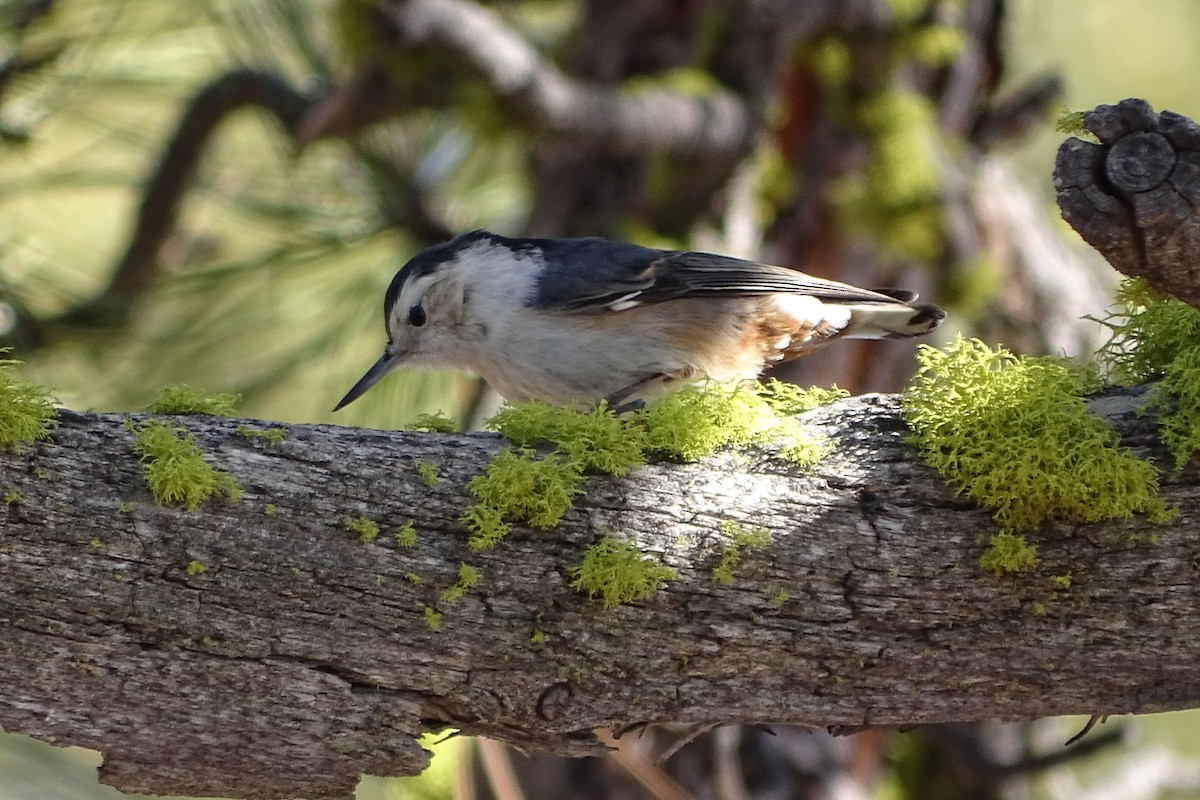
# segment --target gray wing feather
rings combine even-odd
[[[636,305],[658,303],[685,297],[706,296],[751,296],[783,292],[810,295],[824,301],[839,303],[883,303],[908,302],[916,296],[910,293],[895,297],[813,277],[794,270],[715,254],[658,250],[597,239],[547,240],[542,249],[549,268],[539,281],[535,305],[542,308],[565,310],[622,310]]]

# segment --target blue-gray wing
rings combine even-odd
[[[640,305],[698,296],[751,296],[783,292],[810,295],[824,302],[843,303],[909,303],[917,297],[913,292],[875,292],[817,278],[786,268],[709,253],[665,251],[596,239],[570,240],[546,240],[542,248],[548,267],[539,280],[534,305],[545,309],[622,311]]]

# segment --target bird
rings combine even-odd
[[[383,298],[387,342],[383,354],[333,409],[345,408],[398,366],[465,369],[481,376],[509,402],[539,400],[562,406],[640,403],[702,378],[720,382],[755,378],[769,366],[791,360],[842,338],[893,339],[928,335],[946,316],[936,304],[916,304],[917,293],[903,290],[867,290],[779,266],[712,253],[658,249],[599,238],[516,238],[476,229],[416,253],[394,276]]]

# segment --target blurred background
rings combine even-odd
[[[1200,4],[1185,0],[860,0],[512,0],[477,5],[469,0],[428,0],[425,5],[474,20],[537,49],[545,70],[617,101],[669,92],[697,104],[732,97],[748,121],[742,136],[616,138],[592,117],[555,114],[535,93],[498,89],[493,68],[503,53],[494,36],[413,38],[400,0],[0,0],[0,340],[63,404],[76,409],[138,410],[167,382],[242,393],[247,417],[392,427],[436,409],[474,425],[496,401],[476,379],[452,373],[398,373],[334,418],[328,410],[382,351],[382,296],[394,272],[419,249],[474,227],[515,235],[594,235],[757,258],[860,285],[912,287],[949,310],[944,339],[959,331],[1024,352],[1085,356],[1103,342],[1102,328],[1082,318],[1103,313],[1117,276],[1058,219],[1050,176],[1060,113],[1136,96],[1194,118],[1200,113]],[[1050,720],[1018,725],[946,726],[843,737],[789,730],[722,729],[689,742],[659,767],[647,753],[681,744],[662,731],[629,742],[621,758],[567,762],[526,758],[489,743],[445,742],[427,776],[404,780],[364,779],[359,797],[700,798],[1200,798],[1196,715],[1177,714],[1102,725],[1076,758],[1061,747],[1083,720]],[[119,797],[94,779],[99,755],[0,734],[0,799]],[[912,344],[844,344],[790,366],[782,378],[864,391],[900,390],[912,369]]]

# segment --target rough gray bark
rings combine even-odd
[[[213,463],[227,470],[247,490],[241,502],[208,501],[194,513],[153,504],[120,416],[65,413],[52,441],[0,456],[0,486],[22,498],[3,509],[0,588],[0,724],[5,730],[103,750],[102,779],[125,790],[264,797],[349,797],[359,774],[415,774],[426,762],[413,736],[448,725],[528,749],[582,755],[602,749],[590,731],[647,722],[785,722],[842,728],[1099,712],[1144,712],[1190,707],[1200,700],[1196,634],[1200,629],[1194,519],[1200,510],[1197,473],[1190,469],[1164,488],[1181,517],[1161,527],[1136,519],[1089,526],[1049,525],[1035,537],[1041,562],[1032,572],[998,578],[981,574],[976,562],[992,526],[987,513],[952,495],[906,446],[894,396],[865,396],[812,412],[806,418],[835,439],[837,451],[805,475],[761,452],[688,465],[652,464],[625,478],[594,477],[560,526],[548,532],[520,528],[492,552],[472,554],[458,518],[468,503],[463,487],[504,443],[493,435],[452,436],[289,425],[287,439],[275,447],[234,434],[239,421],[204,417],[181,419]],[[605,531],[635,541],[680,571],[653,599],[608,610],[568,588],[568,570]],[[724,520],[771,531],[774,541],[763,551],[747,552],[729,588],[713,581]],[[1109,393],[1095,404],[1143,455],[1155,448],[1153,423],[1132,413],[1143,392]],[[462,561],[479,569],[480,583],[454,604],[439,602]],[[360,515],[380,523],[380,537],[365,543],[345,528],[346,518]],[[414,548],[398,548],[392,533],[410,519],[419,533]],[[415,473],[419,460],[436,465],[441,479],[429,489]],[[1056,593],[1048,578],[1068,573],[1073,585]],[[435,631],[424,620],[427,605],[444,615]]]
[[[1085,115],[1084,126],[1098,137],[1099,144],[1070,137],[1059,149],[1054,175],[1059,204],[1064,218],[1119,271],[1133,277],[1145,277],[1154,287],[1200,307],[1200,265],[1193,256],[1200,244],[1200,219],[1196,210],[1200,200],[1200,125],[1168,110],[1157,115],[1145,100],[1127,98],[1116,105],[1102,105]]]

